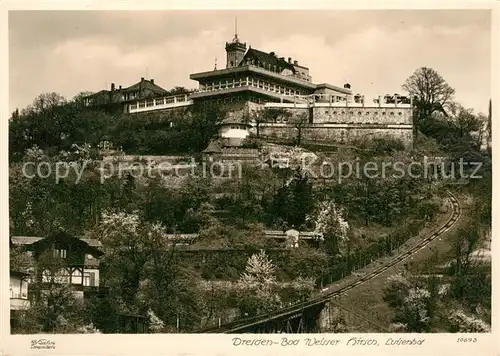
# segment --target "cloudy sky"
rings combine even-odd
[[[219,69],[225,67],[225,43],[234,37],[234,20],[237,15],[239,38],[253,47],[267,52],[274,51],[280,56],[293,58],[309,68],[314,82],[341,85],[346,82],[351,83],[353,90],[372,98],[380,94],[401,92],[401,85],[418,67],[427,66],[434,68],[456,89],[456,99],[466,106],[486,113],[490,93],[490,12],[485,10],[451,10],[303,11],[73,11],[19,11],[9,13],[10,81],[10,109],[26,107],[39,93],[56,91],[69,98],[81,91],[98,91],[113,83],[125,86],[134,84],[142,77],[154,78],[156,83],[167,89],[176,86],[196,88],[197,83],[189,79],[189,73],[213,69],[216,57]]]

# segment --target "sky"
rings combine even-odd
[[[490,97],[491,15],[489,10],[403,10],[217,11],[10,11],[9,16],[9,101],[10,111],[28,106],[38,94],[48,92],[57,92],[69,99],[80,92],[108,89],[112,83],[128,87],[145,77],[166,89],[178,86],[197,89],[197,82],[188,79],[190,73],[213,70],[216,58],[218,69],[224,68],[226,63],[225,43],[234,37],[236,17],[238,37],[252,47],[267,52],[275,51],[278,56],[290,57],[309,68],[313,82],[339,85],[349,82],[354,93],[363,93],[368,100],[387,93],[404,93],[400,87],[417,68],[425,66],[436,69],[456,92],[455,99],[466,107],[486,114]]]

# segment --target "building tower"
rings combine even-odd
[[[237,33],[237,19],[235,19],[235,36],[231,42],[227,42],[225,47],[227,55],[226,69],[227,68],[237,67],[243,58],[247,48],[246,44],[239,41]]]

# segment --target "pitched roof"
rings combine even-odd
[[[128,87],[119,89],[119,88],[112,91],[104,89],[94,93],[85,96],[85,98],[89,98],[97,96],[101,96],[106,94],[110,94],[117,95],[123,93],[131,92],[136,91],[141,91],[145,89],[151,90],[155,94],[152,96],[159,95],[163,95],[168,94],[167,90],[157,85],[153,82],[151,80],[141,79],[142,80]],[[141,96],[141,98],[145,98],[147,96]]]
[[[164,94],[168,93],[168,91],[155,84],[149,80],[144,79],[144,80],[139,81],[139,82],[128,87],[122,89],[122,92],[135,91],[139,90],[146,89],[146,88],[158,94]]]
[[[43,239],[42,237],[21,236],[20,236],[11,236],[11,240],[13,244],[18,245],[30,245],[34,243]]]
[[[204,151],[203,149],[203,153],[222,153],[222,151],[220,143],[218,140],[211,140],[207,148]]]
[[[246,59],[253,59],[265,64],[273,66],[276,65],[277,68],[284,69],[288,69],[295,73],[295,69],[293,65],[285,60],[279,58],[273,54],[264,52],[253,48],[249,48],[239,64],[240,66],[245,65]]]
[[[31,245],[44,239],[44,237],[22,236],[11,236],[11,240],[14,245]],[[101,242],[99,240],[93,239],[80,238],[76,237],[80,240],[93,247],[101,247],[103,246]]]

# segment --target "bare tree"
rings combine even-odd
[[[295,116],[291,118],[291,123],[296,130],[297,128],[297,132],[296,145],[300,145],[302,141],[302,136],[304,127],[308,124],[309,120],[308,121],[308,116],[306,113],[302,113]]]
[[[425,67],[421,67],[414,72],[401,87],[408,92],[414,99],[414,103],[416,110],[416,115],[415,119],[419,120],[427,118],[435,111],[444,111],[444,109],[452,100],[455,92],[437,71],[431,68]]]

